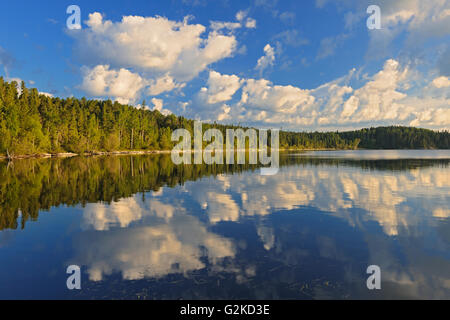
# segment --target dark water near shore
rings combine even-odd
[[[450,300],[450,151],[342,151],[281,154],[279,174],[272,176],[260,176],[257,165],[173,166],[169,155],[129,156],[26,160],[0,163],[0,299],[260,299],[430,298]],[[66,267],[79,264],[82,271],[81,290],[69,291],[66,286]],[[368,265],[378,265],[381,269],[381,290],[369,291],[366,285]]]

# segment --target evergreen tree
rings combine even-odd
[[[194,121],[173,115],[165,116],[158,111],[149,111],[144,100],[140,109],[108,100],[103,101],[71,98],[63,99],[42,95],[35,89],[28,89],[23,81],[19,87],[16,81],[6,82],[0,76],[0,154],[22,155],[46,152],[74,152],[79,153],[97,151],[172,149],[171,133],[178,128],[185,128],[193,135]],[[425,129],[395,126],[374,128],[345,132],[280,132],[280,147],[288,149],[355,149],[359,148],[376,149],[450,149],[450,134],[446,131],[439,132]],[[215,128],[222,132],[224,138],[227,129],[248,129],[237,125],[224,125],[213,123],[204,125],[204,129]]]

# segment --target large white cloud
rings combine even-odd
[[[86,67],[94,73],[105,73],[104,68],[109,70],[109,76],[113,72],[122,74],[127,72],[141,78],[139,85],[144,84],[149,87],[147,93],[155,96],[184,86],[184,82],[191,80],[210,65],[232,55],[237,47],[237,40],[231,32],[220,32],[222,28],[215,25],[207,32],[207,28],[200,24],[190,24],[188,17],[181,21],[172,21],[163,17],[124,16],[120,22],[106,21],[100,13],[94,11],[86,22],[87,28],[69,33],[76,39],[75,53]],[[82,87],[87,92],[96,96],[108,94],[121,101],[132,101],[135,94],[123,95],[113,90],[104,90],[110,85],[101,83],[102,75],[96,76],[90,72],[86,72]],[[95,89],[91,89],[86,84],[93,84]],[[136,95],[143,87],[138,85]]]
[[[214,71],[210,71],[209,75],[208,84],[208,88],[203,88],[200,93],[206,101],[210,104],[214,104],[223,102],[231,100],[232,97],[240,87],[242,82],[240,78],[234,75],[223,75],[219,73]]]
[[[150,85],[147,93],[152,96],[156,96],[162,94],[160,93],[169,92],[175,89],[180,89],[186,86],[185,85],[184,83],[176,83],[172,77],[168,74],[165,74],[165,75],[159,78],[150,81]]]
[[[450,79],[448,77],[442,76],[441,77],[435,78],[432,83],[436,88],[441,88],[450,87]]]
[[[170,110],[163,108],[164,104],[164,102],[162,99],[152,98],[152,100],[151,101],[154,106],[152,110],[155,111],[155,110],[158,111],[164,115],[167,115],[165,116],[172,114],[172,113]]]
[[[445,130],[450,127],[449,103],[450,95],[447,77],[434,74],[421,74],[421,87],[412,79],[418,71],[393,59],[388,59],[380,70],[371,76],[359,77],[361,70],[352,69],[346,76],[310,89],[289,85],[277,85],[266,79],[250,79],[235,75],[210,71],[206,86],[189,101],[190,108],[181,109],[183,116],[210,121],[232,121],[261,126],[282,127],[286,129],[327,130],[360,128],[365,126],[398,124],[420,126]],[[98,97],[110,97],[125,103],[136,103],[142,94],[156,96],[184,88],[187,82],[216,62],[233,55],[237,45],[234,31],[245,26],[247,12],[238,12],[235,22],[212,22],[208,28],[199,24],[190,24],[187,18],[180,22],[161,17],[148,17],[128,16],[117,22],[105,20],[100,13],[89,14],[88,28],[72,32],[77,41],[77,51],[87,67],[83,68],[84,79],[81,88],[91,95]],[[447,10],[439,11],[413,1],[402,9],[399,4],[382,3],[382,14],[388,31],[394,28],[388,26],[407,26],[409,31],[434,21],[447,21]],[[269,43],[264,49],[265,54],[257,61],[257,68],[261,73],[275,62],[275,50]],[[437,8],[442,8],[444,1],[436,0]]]
[[[133,73],[126,69],[122,68],[118,70],[112,70],[109,65],[99,65],[91,69],[85,66],[82,70],[84,76],[81,88],[82,89],[89,94],[96,97],[112,97],[116,100],[122,103],[134,103],[138,97],[140,90],[145,86],[145,80],[141,78],[138,74]]]
[[[225,118],[221,109],[209,109],[210,113],[215,112],[216,118],[208,113],[208,119],[232,119],[261,126],[272,126],[293,129],[321,129],[326,130],[359,128],[372,125],[385,125],[398,124],[427,127],[438,129],[446,129],[450,127],[450,92],[446,76],[428,80],[421,74],[417,75],[418,70],[412,70],[407,66],[401,66],[397,60],[389,59],[384,63],[383,68],[370,77],[366,75],[359,88],[354,88],[348,84],[358,78],[361,70],[351,69],[347,75],[313,89],[308,90],[293,86],[281,86],[272,84],[269,80],[241,79],[230,76],[219,75],[221,87],[214,93],[224,96],[223,101],[227,101],[229,109]],[[230,101],[239,88],[236,83],[241,83],[241,95],[239,100]],[[414,77],[421,79],[423,83],[414,88]],[[210,89],[204,89],[203,94],[209,93]],[[224,79],[233,79],[233,83],[229,83]],[[210,99],[208,103],[216,103],[215,99]],[[224,88],[229,85],[228,89]]]
[[[353,104],[353,112],[348,108],[342,111],[341,115],[341,120],[348,119],[352,121],[360,122],[373,120],[398,119],[401,115],[396,112],[400,107],[396,102],[407,95],[397,91],[400,82],[406,79],[407,69],[403,70],[399,70],[399,63],[394,60],[388,60],[385,64],[383,69],[374,76],[372,80],[368,82],[362,87],[354,92],[353,96],[349,98],[350,104]]]
[[[270,81],[263,79],[260,80],[248,79],[243,89],[242,97],[240,102],[242,105],[249,106],[262,111],[269,111],[286,114],[300,113],[315,100],[310,94],[308,90],[303,90],[293,86],[274,86]]]
[[[77,51],[82,59],[90,63],[107,63],[115,67],[134,68],[140,70],[169,72],[173,75],[189,80],[205,69],[208,65],[231,55],[236,45],[236,38],[232,35],[224,35],[214,31],[210,32],[207,37],[203,37],[206,31],[206,27],[199,24],[189,24],[188,18],[181,22],[173,21],[163,17],[124,16],[120,22],[115,22],[104,20],[100,12],[91,13],[86,23],[88,27],[74,34],[78,41],[77,46]]]

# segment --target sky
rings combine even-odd
[[[134,106],[209,122],[228,123],[298,131],[342,131],[382,125],[405,125],[441,130],[450,130],[450,0],[215,0],[73,1],[50,0],[41,2],[33,1],[8,2],[0,12],[0,75],[8,80],[25,81],[28,87],[36,87],[40,92],[57,97],[109,99]],[[66,21],[73,22],[66,10],[71,4],[80,7],[81,29],[69,29]],[[371,4],[380,7],[380,28],[369,28],[375,17],[373,11],[366,12]]]

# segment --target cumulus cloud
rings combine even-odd
[[[442,76],[433,80],[432,84],[437,88],[439,88],[450,87],[450,79],[448,77]]]
[[[250,106],[260,111],[271,111],[286,114],[300,113],[315,100],[310,94],[308,90],[304,90],[291,86],[274,86],[270,81],[263,79],[260,80],[248,79],[243,89],[242,97],[240,103],[243,105]]]
[[[180,89],[184,87],[185,87],[185,83],[176,83],[172,77],[168,74],[167,74],[157,79],[153,80],[152,79],[149,83],[150,85],[148,89],[148,94],[152,96],[156,96],[162,94],[160,93],[169,92],[175,89]]]
[[[182,106],[183,115],[203,120],[236,121],[265,126],[273,126],[295,129],[352,129],[370,125],[402,124],[444,129],[449,127],[449,80],[445,72],[445,52],[441,56],[437,72],[431,79],[422,76],[422,87],[417,86],[412,79],[412,73],[417,71],[393,59],[388,59],[379,71],[362,79],[356,76],[361,70],[352,69],[345,77],[308,89],[290,85],[279,86],[266,79],[247,79],[241,76],[210,71],[207,83],[189,103],[194,107],[187,109],[186,104]],[[154,97],[183,88],[201,72],[209,69],[212,64],[235,54],[237,46],[235,31],[240,28],[253,27],[252,18],[248,18],[248,11],[241,11],[236,14],[236,22],[212,21],[208,27],[190,23],[188,17],[181,21],[172,21],[163,17],[125,16],[118,22],[106,20],[99,12],[88,15],[87,28],[70,33],[76,40],[76,51],[84,64],[82,89],[94,97],[110,97],[124,103],[135,103],[143,93]],[[404,7],[388,2],[382,2],[382,14],[386,28],[381,31],[388,33],[386,43],[395,38],[396,32],[416,30],[422,32],[434,30],[433,37],[444,35],[448,32],[427,27],[430,21],[438,21],[437,25],[443,27],[447,20],[447,10],[433,10],[429,5],[412,1]],[[281,45],[299,46],[308,42],[295,30],[288,30],[270,39],[276,44],[277,51],[270,43],[264,47],[264,55],[258,59],[255,69],[262,75],[269,68],[274,65]],[[318,60],[331,55],[351,33],[345,33],[333,38],[323,40],[318,55]],[[168,113],[162,100],[153,98],[154,109]],[[439,8],[443,8],[444,0],[432,0]],[[350,25],[359,17],[346,15]],[[324,0],[316,4],[323,6],[328,2]],[[346,6],[342,0],[338,5]]]
[[[397,60],[389,59],[378,72],[361,80],[359,76],[360,70],[352,69],[344,76],[313,89],[304,89],[289,85],[285,86],[275,85],[267,79],[244,79],[231,75],[225,76],[215,72],[210,72],[209,87],[202,89],[199,95],[205,103],[228,103],[220,108],[206,108],[208,120],[225,120],[229,119],[263,127],[280,127],[292,129],[322,130],[353,129],[375,125],[406,125],[426,127],[434,129],[448,129],[450,125],[450,101],[449,78],[441,77],[429,80],[425,85],[414,86],[412,79],[418,71],[402,65]],[[351,87],[350,82],[362,82],[359,87]],[[237,91],[241,90],[240,99],[234,99]],[[418,77],[424,79],[423,74]]]
[[[241,86],[241,82],[240,78],[234,75],[223,75],[219,73],[214,71],[210,71],[209,75],[208,84],[208,88],[202,88],[200,93],[208,104],[214,104],[223,102],[231,100],[233,96],[240,87]]]
[[[401,67],[398,61],[389,58],[385,63],[382,69],[370,78],[364,85],[357,89],[353,89],[339,83],[333,83],[328,89],[328,96],[336,98],[347,96],[336,104],[332,105],[322,105],[322,109],[316,106],[315,110],[320,110],[317,120],[318,125],[326,126],[345,127],[387,124],[400,124],[418,126],[424,126],[432,128],[446,128],[450,125],[449,110],[448,105],[450,105],[448,99],[442,98],[425,97],[419,92],[407,94],[404,88],[410,86],[409,79],[411,72],[408,67]],[[342,95],[334,93],[336,90],[340,91]],[[317,95],[318,89],[311,94]]]
[[[126,69],[122,68],[118,70],[110,69],[110,65],[99,65],[94,68],[83,67],[82,71],[84,76],[81,88],[83,90],[89,94],[96,97],[112,97],[119,102],[126,104],[135,102],[139,95],[139,91],[145,86],[145,80],[141,78],[138,74],[133,73]]]
[[[86,67],[94,72],[84,72],[85,78],[82,87],[86,92],[98,95],[108,94],[115,96],[114,89],[109,88],[111,83],[104,84],[106,76],[100,74],[108,74],[109,78],[119,77],[124,78],[134,76],[132,81],[137,81],[138,89],[123,97],[122,91],[117,95],[121,101],[131,101],[142,88],[141,83],[148,87],[147,94],[156,95],[183,87],[184,83],[193,79],[211,64],[231,56],[237,47],[237,40],[233,34],[221,32],[223,28],[232,29],[241,23],[213,23],[210,30],[200,24],[190,24],[188,17],[181,21],[172,21],[163,17],[124,16],[120,22],[107,21],[99,12],[93,12],[86,22],[87,28],[69,33],[76,39],[75,53]],[[117,70],[118,75],[113,76],[112,70]],[[84,84],[93,84],[93,89]],[[105,66],[112,69],[105,72]],[[118,81],[113,82],[118,85]]]
[[[152,111],[158,111],[164,115],[167,115],[165,116],[172,114],[172,113],[170,110],[166,109],[163,108],[164,104],[164,103],[162,99],[152,98],[152,100],[151,101],[154,107],[153,106]]]
[[[396,112],[399,106],[395,102],[405,97],[405,94],[397,91],[400,82],[406,79],[407,69],[400,70],[398,61],[393,60],[388,60],[385,64],[383,70],[377,73],[372,80],[368,82],[362,87],[354,92],[354,95],[350,98],[355,101],[357,106],[354,112],[341,113],[341,117],[350,119],[353,121],[358,121],[386,119],[396,119],[400,115]]]
[[[260,71],[261,75],[265,69],[269,67],[274,65],[275,59],[275,51],[273,47],[269,44],[267,44],[264,48],[264,55],[257,61],[257,65],[255,69]]]
[[[206,39],[202,37],[206,30],[205,26],[198,24],[189,24],[188,18],[181,22],[172,21],[162,17],[124,16],[120,22],[114,22],[104,19],[100,13],[96,12],[90,15],[86,23],[88,27],[73,35],[79,40],[77,50],[80,54],[81,58],[90,62],[102,62],[106,61],[110,64],[128,68],[137,68],[141,70],[169,72],[173,75],[190,78],[194,77],[208,65],[230,55],[233,51],[236,43],[234,36],[226,36],[216,32],[209,33]],[[217,45],[221,41],[221,45]]]

